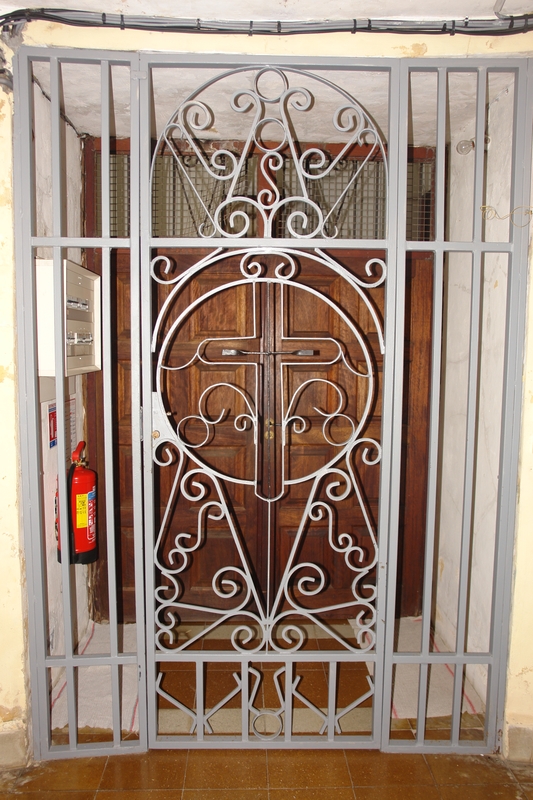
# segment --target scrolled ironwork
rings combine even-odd
[[[155,591],[157,648],[171,652],[187,651],[205,636],[228,624],[233,625],[230,644],[237,653],[258,652],[264,649],[286,654],[297,653],[306,643],[305,625],[314,625],[348,651],[369,652],[375,644],[375,587],[369,580],[377,562],[377,537],[356,465],[356,452],[366,467],[378,466],[382,457],[378,441],[362,435],[371,411],[375,384],[373,356],[356,323],[333,300],[298,280],[300,255],[305,255],[346,279],[369,310],[381,338],[380,319],[368,294],[385,281],[386,267],[381,258],[368,259],[365,274],[372,276],[378,266],[381,275],[369,282],[356,278],[332,257],[318,250],[311,254],[263,247],[237,251],[237,279],[204,292],[168,326],[158,349],[156,403],[163,435],[154,448],[154,462],[162,469],[176,470],[155,546],[155,563],[161,574],[161,584]],[[314,348],[295,348],[284,341],[278,354],[242,340],[242,345],[228,347],[213,337],[199,342],[194,352],[177,365],[171,363],[172,348],[181,327],[201,306],[203,301],[230,287],[251,286],[255,303],[260,303],[261,285],[279,286],[281,301],[279,313],[283,319],[286,287],[319,296],[347,325],[360,350],[363,367],[352,364],[342,343],[333,337],[322,341],[329,349],[327,357],[320,356],[313,338]],[[257,371],[261,358],[283,357],[284,370],[300,363],[301,354],[320,366],[341,365],[366,386],[365,401],[356,419],[346,410],[346,390],[333,378],[312,377],[297,383],[284,398],[279,419],[280,443],[280,488],[268,496],[261,490],[260,428],[264,414],[256,378],[254,397],[247,388],[224,381],[215,382],[200,392],[197,409],[180,418],[168,415],[164,372],[190,369],[194,364],[245,364]],[[262,596],[254,564],[250,562],[223,487],[227,481],[253,487],[258,498],[267,503],[278,502],[292,485],[308,483],[308,499],[293,543],[271,598]],[[211,580],[213,602],[203,605],[187,601],[182,579],[194,556],[199,558],[210,523],[224,524],[232,539],[237,562],[218,568]],[[251,436],[248,446],[256,448],[253,474],[235,475],[222,471],[203,454],[216,428],[228,424],[228,391],[243,406],[230,420],[236,435]],[[324,566],[300,557],[301,545],[311,525],[326,524],[328,546],[351,574],[350,595],[341,603],[327,603],[328,578]],[[291,435],[296,441],[317,429],[331,454],[328,463],[296,476],[286,471],[285,462]],[[354,533],[336,529],[335,507],[354,495],[368,531],[365,548]],[[178,494],[196,509],[196,530],[181,529],[170,536],[170,520]],[[181,640],[177,634],[180,617],[190,611],[211,616],[213,622],[190,639]],[[350,616],[358,622],[354,645],[326,621],[331,614]],[[225,260],[221,249],[187,270],[187,279]],[[166,300],[154,330],[163,330],[164,320],[174,305]],[[186,281],[183,276],[170,292],[175,300]],[[313,421],[303,409],[305,396],[309,395]],[[194,442],[186,435],[186,426],[195,423]],[[256,327],[263,313],[254,306],[253,322]],[[324,403],[312,399],[323,386]],[[212,357],[213,344],[223,356]],[[265,256],[274,258],[274,267],[265,262]],[[250,336],[255,342],[259,332],[254,328]],[[339,425],[343,435],[335,435],[335,425]],[[218,403],[217,392],[225,393]]]
[[[296,239],[337,238],[339,232],[335,220],[346,196],[370,161],[377,158],[386,163],[384,146],[376,126],[364,108],[344,90],[322,77],[300,70],[267,66],[262,68],[243,68],[228,72],[208,81],[184,101],[165,126],[155,152],[166,150],[173,156],[186,191],[201,211],[202,220],[196,222],[196,234],[205,239],[218,238],[238,239],[250,235],[260,220],[263,237],[270,238],[281,233],[280,225],[284,226],[284,234]],[[241,86],[230,95],[227,109],[243,119],[251,116],[241,151],[237,153],[223,145],[208,158],[201,143],[202,136],[212,137],[217,124],[217,111],[209,105],[209,92],[221,85],[216,99],[219,105],[225,80],[244,76],[247,72],[252,74],[252,86]],[[346,137],[337,154],[330,158],[318,145],[302,149],[296,140],[294,131],[303,116],[312,112],[318,94],[312,90],[319,85],[321,93],[327,92],[339,102],[333,112],[329,111],[332,133]],[[353,153],[356,146],[364,150],[347,184],[325,211],[311,195],[310,186],[324,180]],[[189,173],[184,159],[193,154],[209,179],[223,185],[223,197],[215,208],[201,195]],[[255,194],[242,192],[239,181],[252,150],[259,153],[259,171],[267,185]],[[287,161],[291,162],[296,177],[297,191],[289,196],[284,196],[275,177]],[[280,85],[271,93],[260,84],[271,79]],[[267,131],[272,141],[266,140]]]
[[[301,277],[302,258],[343,279],[372,320],[381,353],[384,348],[382,321],[371,294],[386,282],[386,263],[377,255],[367,259],[363,274],[354,274],[328,251],[267,246],[225,251],[222,247],[179,270],[168,256],[154,256],[149,270],[155,283],[170,286],[154,324],[152,347],[155,357],[154,415],[158,439],[152,450],[158,469],[173,471],[155,545],[155,564],[161,579],[155,591],[157,650],[174,654],[192,652],[204,638],[230,627],[228,646],[240,656],[268,651],[294,657],[307,645],[309,625],[343,649],[357,655],[370,652],[375,644],[375,569],[377,561],[377,537],[358,467],[377,468],[382,457],[379,443],[366,435],[376,393],[375,354],[353,315],[345,310],[341,301]],[[301,70],[265,66],[237,68],[211,79],[186,98],[165,127],[155,152],[167,151],[175,161],[184,186],[198,207],[197,235],[207,239],[239,240],[251,234],[270,239],[280,234],[303,241],[338,238],[337,216],[348,194],[371,159],[386,160],[381,136],[369,115],[353,97],[324,78]],[[307,485],[307,498],[284,562],[276,571],[269,561],[266,589],[248,552],[226,488],[232,483],[251,489],[265,509],[268,559],[273,545],[274,508],[295,485]],[[224,292],[230,303],[235,291],[248,292],[252,330],[226,339],[212,336],[178,349],[181,332],[203,305]],[[340,338],[308,336],[294,344],[283,326],[290,306],[289,291],[305,305],[307,297],[321,301],[351,338],[353,354]],[[234,551],[232,562],[217,564],[210,578],[209,601],[194,601],[187,595],[185,577],[194,559],[201,559],[213,525],[224,529]],[[318,145],[300,145],[296,129],[315,106],[317,82],[337,100],[328,110],[330,128],[343,140],[332,155]],[[193,408],[177,412],[167,394],[173,380],[200,366],[204,374],[231,369],[249,377],[241,384],[222,378],[200,388]],[[283,668],[274,674],[280,709],[259,709],[253,706],[261,676],[250,667],[249,677],[255,681],[249,703],[252,732],[261,738],[276,738],[282,731],[285,700],[280,684]],[[343,601],[329,599],[330,576],[325,565],[305,555],[303,545],[313,525],[325,528],[324,546],[349,578]],[[238,152],[223,142],[210,153],[204,142],[212,135],[226,100],[221,89],[226,78],[233,87],[226,110],[238,116],[247,133]],[[233,438],[254,453],[239,473],[218,463],[212,452],[219,430],[227,437],[230,424]],[[236,267],[232,279],[210,284],[185,305],[177,302],[197,276],[224,264],[230,254]],[[360,156],[336,195],[325,209],[314,188],[351,160],[356,147]],[[321,442],[324,462],[304,464],[297,474],[289,466],[291,448],[308,441]],[[355,503],[364,522],[365,538],[338,525],[338,511],[346,502]],[[242,175],[253,151],[262,182],[255,191],[243,190]],[[198,168],[223,190],[206,201],[192,179]],[[278,343],[263,338],[271,311],[264,304],[266,296],[276,297]],[[210,620],[189,638],[179,635],[180,620],[189,613]],[[290,678],[292,695],[320,716],[322,731],[327,723],[324,713],[297,691],[298,677]],[[178,497],[187,503],[190,525],[171,524]],[[358,404],[356,413],[340,378],[344,374],[357,383]],[[284,194],[279,177],[289,160],[295,179],[293,190]],[[332,614],[352,619],[355,626],[352,638],[331,622]],[[307,370],[326,370],[325,376],[306,374],[290,383],[288,375],[304,365]],[[235,674],[236,686],[216,707],[220,708],[240,690],[242,678]],[[259,730],[267,716],[275,721],[273,734]],[[264,455],[275,459],[276,478],[273,483]],[[213,709],[196,723],[209,731]],[[279,400],[265,399],[273,384],[279,385]]]

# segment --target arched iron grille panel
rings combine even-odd
[[[300,238],[339,238],[343,231],[337,226],[345,199],[369,164],[378,158],[386,166],[384,147],[377,127],[362,106],[343,89],[318,76],[294,70],[266,67],[258,70],[241,70],[220,75],[193,92],[170,119],[159,139],[156,154],[170,153],[174,160],[174,169],[186,189],[184,193],[198,235],[204,238],[242,238],[259,225],[258,235]],[[334,97],[324,133],[343,141],[338,151],[332,158],[319,146],[306,146],[297,134],[302,117],[316,112],[317,88],[325,89]],[[242,147],[236,153],[234,147],[222,145],[209,153],[202,141],[211,139],[219,124],[217,112],[243,117],[244,139]],[[254,149],[258,155],[258,171],[262,185],[254,195],[254,185],[242,180],[247,171],[247,160]],[[331,192],[329,176],[349,159],[351,168],[346,182],[334,184],[337,196]],[[288,160],[295,177],[291,184],[276,177]],[[217,110],[204,98],[213,87],[224,100]],[[208,197],[200,189],[206,180],[218,188]],[[329,204],[324,203],[323,183],[329,184]],[[155,186],[156,162],[155,158],[152,165],[152,186]],[[364,151],[362,157],[354,159],[356,149]],[[236,90],[233,85],[237,76],[242,82]],[[157,222],[153,220],[151,229],[155,233]]]

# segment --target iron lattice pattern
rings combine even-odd
[[[352,738],[372,735],[372,706],[374,683],[363,662],[351,663],[335,659],[297,666],[290,661],[274,662],[246,661],[215,663],[207,657],[196,662],[181,662],[181,670],[174,669],[171,662],[162,663],[155,685],[159,699],[158,720],[158,735],[191,740],[199,736],[221,740],[239,736],[245,741],[277,739],[280,735],[316,742],[319,737],[324,737],[331,743],[341,735]],[[182,680],[185,672],[188,680]]]
[[[214,210],[224,200],[228,185],[208,175],[194,155],[184,156],[181,162],[198,194],[192,192],[174,158],[159,154],[154,161],[152,206],[153,232],[156,237],[197,238],[207,218],[202,205]],[[351,183],[354,172],[361,163],[356,159],[345,159],[339,163],[326,179],[319,183],[307,181],[309,193],[314,201],[325,209],[329,209],[338,197],[349,187],[330,224],[340,238],[369,239],[380,239],[386,236],[386,171],[384,161],[377,160],[366,163],[357,178]],[[433,235],[434,191],[434,160],[413,161],[408,164],[407,209],[407,239],[411,241],[430,241]],[[129,232],[130,195],[129,190],[130,157],[126,152],[110,155],[111,236],[127,237]],[[253,198],[257,193],[257,158],[253,156],[248,159],[239,179],[239,194]],[[283,196],[294,194],[298,178],[292,160],[286,159],[277,177],[278,189]],[[101,154],[96,151],[96,211],[97,235],[101,235]],[[257,236],[257,226],[255,218],[247,236]],[[281,236],[286,222],[286,214],[280,218],[279,231]],[[299,232],[302,224],[295,221],[295,227]]]

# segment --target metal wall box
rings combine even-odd
[[[100,276],[68,260],[64,260],[65,326],[64,346],[65,358],[65,377],[101,370],[101,301]],[[53,299],[54,284],[53,277],[53,261],[49,259],[36,259],[37,317],[38,343],[38,375],[42,377],[55,375],[54,327],[49,319],[54,306]]]

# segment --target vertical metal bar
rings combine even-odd
[[[248,742],[249,738],[249,720],[250,716],[249,709],[249,662],[243,660],[241,670],[241,734],[243,742]]]
[[[435,167],[435,239],[440,242],[444,240],[445,235],[446,203],[446,135],[447,113],[447,71],[445,67],[440,67],[437,71],[437,133]]]
[[[288,659],[285,663],[285,711],[284,715],[285,735],[285,742],[292,742],[293,712],[293,685],[294,681],[293,666],[293,662]]]
[[[416,739],[418,744],[423,744],[425,735],[426,721],[426,713],[428,690],[428,676],[429,674],[428,663],[420,662],[419,669],[418,705],[417,712],[417,734]]]
[[[70,564],[71,550],[68,533],[68,503],[67,478],[65,468],[66,436],[65,409],[65,298],[63,255],[62,247],[53,247],[54,325],[55,378],[57,414],[59,513],[61,535],[63,614],[66,658],[72,657],[75,644],[73,628],[78,621],[74,618],[75,606],[74,602],[75,590],[72,584],[74,569]],[[54,236],[62,236],[64,231],[63,159],[63,124],[61,118],[62,105],[61,66],[58,57],[52,57],[50,63],[52,159],[52,230]],[[77,713],[76,704],[77,694],[73,667],[67,667],[67,700],[70,749],[77,749]],[[76,631],[78,640],[80,631]]]
[[[197,742],[204,742],[204,727],[205,705],[204,669],[204,664],[203,660],[198,660],[196,663],[196,695],[197,733]]]
[[[503,728],[511,610],[511,591],[513,571],[514,536],[510,534],[516,527],[517,467],[519,456],[523,398],[522,374],[527,308],[529,226],[523,227],[511,226],[513,252],[508,263],[507,316],[502,413],[498,508],[496,524],[495,562],[490,651],[494,654],[494,669],[489,668],[487,732],[487,745],[496,746],[496,732]],[[529,205],[532,152],[533,105],[533,60],[529,59],[516,72],[514,99],[513,139],[514,148],[512,176],[511,208]]]
[[[58,57],[51,57],[50,64],[51,106],[52,169],[51,183],[52,187],[52,206],[53,210],[52,225],[53,236],[62,236],[64,232],[64,207],[65,199],[63,191],[63,169],[64,165],[63,152],[63,124],[61,119],[62,101],[61,65]]]
[[[337,684],[338,664],[334,661],[329,661],[328,691],[328,741],[333,743],[335,737],[336,698],[337,696]]]
[[[431,374],[429,431],[428,476],[422,609],[422,628],[421,651],[423,658],[429,654],[433,587],[433,566],[435,545],[440,409],[443,297],[443,254],[441,249],[434,254],[432,321]],[[437,101],[437,129],[435,179],[435,213],[436,217],[435,234],[437,240],[442,241],[445,235],[444,220],[446,182],[445,167],[447,111],[447,69],[439,68],[438,72]],[[427,665],[422,665],[420,674],[417,731],[417,741],[423,742],[425,733],[428,684],[427,677],[428,673]]]
[[[105,238],[110,236],[110,126],[111,102],[111,71],[109,61],[102,61],[101,64],[101,226],[102,236]]]
[[[474,151],[475,159],[474,187],[473,242],[482,242],[484,231],[484,221],[480,209],[484,202],[485,166],[485,150],[484,146],[486,121],[487,87],[487,69],[483,67],[478,67],[475,140],[477,145]]]
[[[474,514],[474,491],[476,465],[479,370],[481,343],[482,309],[483,277],[484,274],[480,251],[474,251],[473,256],[471,290],[470,335],[467,412],[462,522],[457,621],[456,652],[463,655],[466,647],[466,622],[468,607],[468,595],[472,530]],[[452,744],[457,744],[459,735],[462,691],[462,674],[459,681],[457,668],[455,674],[454,695],[452,717]]]
[[[35,167],[32,141],[33,119],[33,92],[31,63],[27,55],[19,51],[14,58],[14,84],[15,88],[14,119],[14,207],[19,211],[14,216],[15,223],[17,326],[17,370],[19,405],[19,442],[22,483],[22,518],[28,598],[29,637],[28,641],[30,672],[32,676],[32,730],[33,757],[37,762],[47,753],[50,743],[48,672],[44,660],[47,650],[48,617],[45,603],[44,588],[46,584],[43,547],[44,542],[40,476],[42,472],[40,440],[40,425],[37,370],[35,281],[34,254],[30,239],[34,231],[35,187]]]
[[[117,572],[115,545],[116,540],[115,519],[115,486],[113,466],[116,460],[114,455],[112,370],[113,360],[113,330],[112,323],[113,311],[111,301],[112,297],[110,248],[104,247],[102,251],[102,303],[103,383],[104,429],[105,479],[106,513],[107,568],[108,585],[109,613],[110,653],[112,660],[118,656]],[[113,667],[112,674],[113,720],[114,741],[117,745],[120,740],[120,707],[118,670]],[[104,179],[102,174],[102,184]]]
[[[392,692],[395,605],[396,601],[397,563],[401,462],[403,370],[405,295],[406,216],[408,133],[408,117],[404,110],[408,108],[409,78],[409,64],[403,61],[392,70],[389,91],[389,168],[390,172],[388,206],[388,274],[386,292],[383,403],[383,429],[382,433],[383,455],[380,487],[379,534],[380,554],[378,585],[378,627],[384,635],[383,662],[377,658],[375,684],[379,705],[381,663],[383,663],[383,686],[381,737],[381,748],[386,749],[389,739]],[[386,581],[382,577],[386,572]]]
[[[466,621],[468,609],[468,595],[472,530],[474,515],[474,498],[477,438],[477,424],[482,315],[483,267],[481,252],[475,249],[472,254],[472,264],[470,334],[465,456],[461,543],[457,620],[456,653],[464,654],[466,646]],[[474,217],[473,236],[474,242],[480,242],[483,235],[483,216],[475,211],[483,204],[484,190],[484,146],[479,146],[475,152],[474,199]],[[487,75],[486,68],[478,67],[476,121],[476,142],[484,143],[487,87]],[[463,676],[463,670],[456,667],[454,677],[454,688],[452,712],[452,730],[451,739],[452,745],[457,745],[459,740]]]
[[[151,199],[149,172],[151,148],[151,91],[150,70],[143,59],[132,62],[131,99],[131,204],[130,226],[131,248],[131,370],[133,473],[140,489],[134,497],[135,547],[135,580],[137,627],[137,642],[139,662],[139,718],[143,748],[147,748],[149,740],[154,743],[157,733],[157,700],[155,691],[154,588],[154,521],[152,493],[152,437],[145,438],[143,452],[143,438],[151,423],[151,371],[152,355],[150,351],[151,328],[150,267],[150,233]],[[149,717],[146,706],[148,686]],[[143,548],[146,534],[146,554]]]
[[[102,250],[102,311],[103,377],[104,437],[106,516],[107,565],[109,611],[110,653],[112,661],[118,656],[118,626],[117,599],[115,507],[114,454],[113,413],[113,350],[112,346],[113,336],[111,299],[113,295],[111,279],[111,249],[105,246]],[[111,99],[111,73],[109,61],[101,61],[101,171],[102,213],[101,228],[103,237],[110,237],[110,129]],[[121,706],[119,668],[117,664],[112,664],[111,673],[113,734],[114,745],[119,745],[121,738]]]
[[[131,60],[130,85],[131,127],[130,144],[130,261],[131,343],[130,347],[131,359],[132,458],[132,468],[136,489],[133,494],[134,543],[135,559],[135,601],[137,628],[137,650],[139,675],[138,692],[138,708],[141,748],[146,750],[148,738],[146,699],[146,635],[150,631],[150,641],[153,648],[153,625],[145,617],[145,574],[144,553],[142,436],[141,341],[142,322],[141,313],[140,234],[141,214],[146,208],[141,206],[141,146],[140,129],[141,119],[151,117],[147,91],[143,91],[147,82],[139,80],[139,56]],[[143,141],[143,157],[148,159],[150,151],[149,130],[148,141]],[[155,700],[155,678],[151,694]],[[145,363],[145,371],[150,372],[149,362]],[[144,336],[149,340],[150,335],[148,327]],[[145,185],[142,190],[149,195]]]

